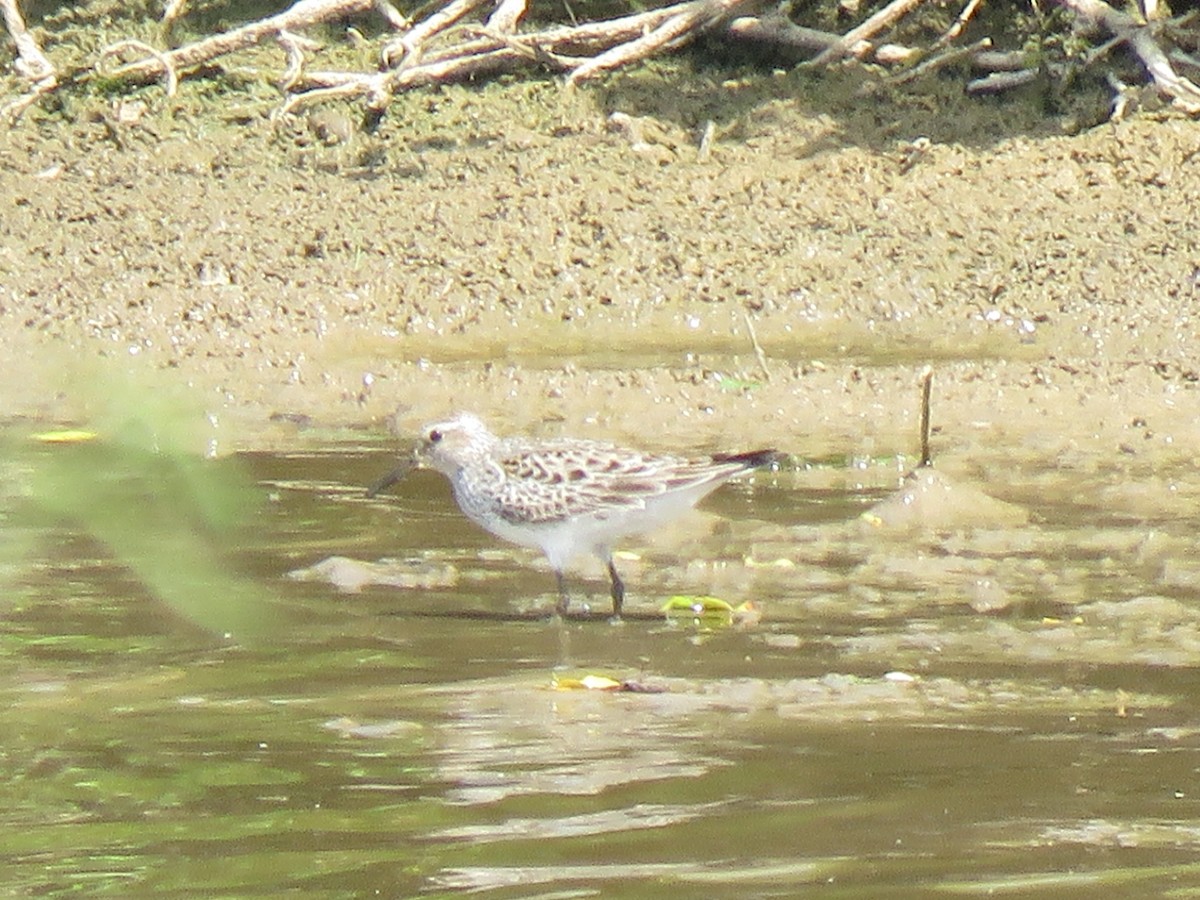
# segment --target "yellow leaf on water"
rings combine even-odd
[[[31,436],[34,440],[44,443],[79,443],[93,440],[98,437],[97,433],[91,431],[78,429],[65,429],[38,433]]]
[[[661,609],[665,614],[680,613],[692,615],[729,615],[735,610],[728,602],[711,596],[676,595],[668,599]]]
[[[552,679],[552,687],[557,690],[616,690],[621,689],[623,683],[606,676],[589,674],[579,678],[556,676]]]
[[[580,680],[584,688],[588,690],[613,690],[621,688],[622,683],[609,677],[589,674]]]

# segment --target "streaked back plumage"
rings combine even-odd
[[[423,454],[430,464],[449,478],[459,507],[476,523],[509,541],[542,549],[559,577],[571,558],[582,552],[594,552],[611,565],[610,544],[619,537],[648,531],[681,513],[736,474],[769,463],[775,456],[771,450],[693,458],[628,450],[603,442],[568,439],[534,440],[496,437],[478,417],[465,412],[445,421],[425,427]]]

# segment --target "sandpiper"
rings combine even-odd
[[[424,427],[420,457],[449,478],[458,506],[473,521],[494,534],[518,544],[542,549],[555,573],[558,590],[557,613],[562,616],[569,603],[564,574],[565,567],[578,554],[591,551],[605,564],[610,577],[613,617],[620,617],[626,591],[612,559],[612,542],[626,535],[644,532],[680,514],[735,475],[772,462],[777,456],[771,449],[690,458],[625,449],[606,443],[572,439],[534,440],[496,437],[476,415],[461,413],[451,419]],[[377,492],[400,477],[404,467],[380,480],[370,491]]]

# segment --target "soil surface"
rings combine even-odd
[[[979,100],[963,96],[959,76],[936,78],[922,91],[860,93],[867,76],[700,68],[690,59],[653,64],[570,94],[538,78],[414,93],[397,101],[376,131],[362,129],[356,108],[336,105],[272,122],[271,58],[244,57],[218,77],[189,79],[171,100],[156,85],[114,97],[67,97],[0,133],[0,340],[9,366],[0,397],[9,415],[85,421],[113,379],[181,385],[207,413],[221,450],[321,443],[350,429],[411,434],[418,423],[467,406],[505,428],[593,437],[673,449],[775,445],[800,457],[847,460],[916,453],[918,372],[932,363],[938,465],[1002,479],[1009,468],[1154,471],[1194,461],[1200,409],[1198,234],[1200,130],[1171,111],[1141,111],[1125,121],[1082,127],[1107,100],[1085,96],[1083,112],[1048,114],[1035,93]],[[700,152],[698,135],[710,120],[715,131],[709,152]]]

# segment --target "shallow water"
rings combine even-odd
[[[605,622],[606,587],[594,568],[573,575],[575,609],[597,611],[560,627],[539,615],[553,604],[553,577],[534,556],[499,544],[461,519],[439,477],[420,471],[374,501],[361,492],[391,461],[373,447],[332,447],[320,452],[241,458],[264,498],[253,529],[220,558],[264,611],[252,639],[226,642],[188,620],[79,516],[8,517],[8,591],[0,637],[0,684],[5,704],[0,891],[6,894],[424,896],[776,897],[820,884],[828,894],[863,896],[1022,894],[1129,895],[1200,890],[1199,614],[1187,516],[1137,517],[1097,499],[1120,488],[1123,474],[1099,475],[1074,494],[1050,472],[1015,472],[1006,508],[988,506],[971,492],[1000,486],[944,484],[915,524],[860,519],[896,487],[898,468],[787,470],[723,488],[693,517],[622,557],[633,615],[619,627]],[[666,622],[657,610],[671,594],[709,594],[761,606],[761,622]],[[392,557],[391,583],[340,592],[321,576],[286,576],[334,556],[370,563]],[[553,679],[606,674],[638,691],[556,690]],[[130,478],[131,499],[147,489]]]

